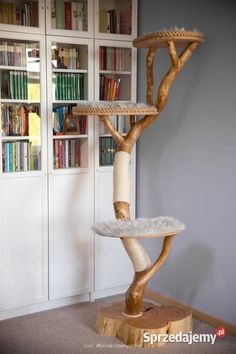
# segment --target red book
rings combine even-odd
[[[65,9],[65,29],[70,30],[72,29],[72,17],[71,2],[66,2],[64,3]]]
[[[25,107],[21,107],[20,113],[21,115],[22,124],[22,128],[21,135],[24,136],[28,136],[28,112],[26,108]]]
[[[108,89],[109,81],[110,79],[106,77],[105,76],[104,85],[104,93],[103,100],[107,100],[108,98]]]
[[[59,148],[59,159],[58,168],[62,168],[63,167],[62,162],[63,162],[62,153],[62,140],[58,140]]]
[[[55,167],[57,170],[60,166],[59,165],[59,142],[60,141],[56,140],[54,142],[54,155]]]

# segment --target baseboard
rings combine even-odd
[[[145,292],[144,296],[149,299],[157,302],[163,305],[173,305],[180,306],[188,310],[191,310],[192,312],[193,317],[197,318],[197,319],[210,325],[217,328],[218,327],[224,327],[227,331],[229,333],[235,336],[236,336],[236,326],[225,321],[198,310],[191,307],[178,302],[174,299],[165,296],[155,292],[150,289],[147,288]]]
[[[82,302],[86,302],[90,301],[90,293],[85,293],[87,294],[83,294],[60,299],[50,300],[41,303],[24,306],[12,309],[11,309],[0,311],[0,321],[16,317],[30,314],[53,309],[60,307],[66,306]]]
[[[93,299],[98,299],[100,298],[112,296],[120,294],[124,294],[129,286],[130,285],[120,285],[122,286],[114,287],[107,289],[95,290],[92,294]]]

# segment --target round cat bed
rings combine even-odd
[[[98,235],[119,238],[134,238],[157,237],[162,237],[166,236],[175,235],[181,231],[185,229],[185,225],[176,219],[172,217],[164,216],[153,218],[140,218],[133,220],[119,220],[100,222],[95,223],[92,228]]]

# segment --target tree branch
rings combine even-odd
[[[158,114],[156,115],[147,115],[140,120],[134,123],[131,127],[124,139],[122,143],[119,147],[120,152],[121,151],[124,151],[128,153],[131,153],[132,148],[145,128],[148,126],[154,121]]]
[[[182,68],[187,61],[188,61],[191,56],[193,52],[196,48],[198,44],[199,43],[189,43],[179,56],[180,68],[179,70],[182,69]]]
[[[175,45],[173,41],[168,41],[167,44],[168,49],[171,60],[172,61],[172,65],[176,68],[178,68],[179,64],[179,60],[176,50]]]
[[[99,117],[101,121],[104,125],[115,140],[118,146],[122,144],[124,140],[124,139],[120,133],[114,128],[110,121],[109,117],[102,115],[104,116],[99,116]]]
[[[174,235],[168,236],[165,237],[163,241],[162,251],[161,252],[159,256],[152,266],[143,272],[143,275],[141,279],[140,280],[141,283],[144,284],[147,282],[162,265],[165,261],[170,251],[172,241],[175,236],[175,233]]]
[[[153,103],[153,88],[154,84],[153,73],[153,63],[156,51],[157,51],[157,47],[150,47],[148,51],[148,52],[146,60],[146,74],[147,86],[146,99],[148,104],[152,105]]]
[[[159,86],[157,97],[155,104],[158,112],[156,115],[147,115],[132,125],[129,131],[120,147],[120,150],[130,153],[134,144],[135,144],[139,137],[142,133],[159,115],[166,105],[170,88],[178,73],[191,56],[193,52],[197,45],[197,43],[189,43],[186,47],[182,52],[180,56],[178,57],[175,46],[173,41],[167,42],[168,49],[172,64],[167,72],[164,77]],[[150,47],[147,57],[147,98],[149,105],[152,100],[153,80],[153,74],[152,69],[153,60],[155,53],[155,48]]]
[[[130,126],[132,126],[135,122],[135,115],[131,115],[129,116],[130,122]]]

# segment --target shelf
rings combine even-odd
[[[14,66],[0,65],[0,70],[10,70],[8,71],[12,70],[23,71],[28,71],[27,68],[27,67]]]
[[[19,103],[34,104],[40,104],[40,101],[35,101],[16,99],[0,99],[0,103]]]
[[[17,140],[15,141],[22,140],[33,140],[37,139],[39,140],[42,138],[39,136],[3,136],[1,137],[3,141],[13,141]]]
[[[75,104],[81,101],[82,102],[86,101],[84,100],[55,100],[54,99],[53,104],[62,104],[73,103]]]
[[[71,135],[67,134],[69,135],[54,135],[53,137],[54,141],[56,139],[79,139],[77,138],[82,139],[87,139],[88,137],[88,135],[86,134],[75,135]]]
[[[99,134],[99,137],[112,137],[112,135],[110,134]],[[123,136],[126,136],[128,134],[126,133],[119,133]]]
[[[52,72],[55,73],[88,73],[88,70],[86,69],[52,69]]]
[[[100,70],[99,73],[102,74],[106,74],[121,75],[131,75],[131,71],[117,71],[113,70],[115,71],[111,70]]]

